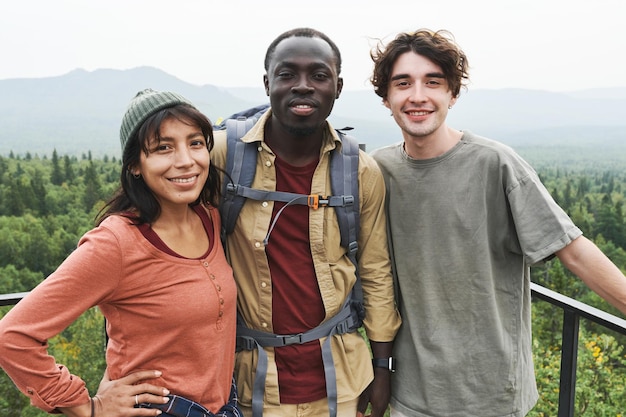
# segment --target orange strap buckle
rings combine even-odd
[[[308,197],[308,201],[307,205],[310,207],[314,209],[318,209],[319,205],[319,195],[309,195]]]
[[[329,198],[325,196],[315,195],[309,195],[307,199],[307,205],[313,209],[317,209],[321,206],[327,206],[329,203]]]

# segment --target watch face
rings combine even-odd
[[[388,358],[374,358],[372,361],[374,367],[384,368],[387,369],[392,372],[395,372],[396,366],[396,362],[394,357],[390,357]]]
[[[396,361],[394,357],[390,357],[389,360],[389,369],[391,372],[395,372],[396,368]]]

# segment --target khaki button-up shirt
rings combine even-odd
[[[375,161],[362,150],[359,157],[359,179],[360,225],[358,260],[366,312],[364,327],[369,339],[379,342],[389,342],[393,340],[401,321],[395,305],[393,284],[386,235],[386,220],[384,208],[385,187],[382,175]],[[231,263],[238,288],[238,310],[248,326],[254,329],[272,332],[272,280],[263,242],[270,226],[274,202],[248,200],[243,206],[232,234],[228,236],[226,248],[228,258]],[[326,314],[325,320],[339,312],[356,279],[354,267],[340,243],[340,232],[334,209],[329,207],[309,210],[310,246],[315,270]],[[359,396],[373,378],[370,353],[367,344],[358,332],[334,336],[331,344],[336,373],[339,402],[349,401]],[[259,141],[255,179],[251,187],[266,190],[276,190],[275,155],[263,140],[265,122],[272,113],[269,109],[256,125],[241,139],[245,142]],[[330,151],[342,144],[337,133],[329,123],[319,162],[313,177],[311,194],[331,195],[329,165]],[[235,371],[241,404],[250,406],[257,355],[255,351],[242,351],[237,353]],[[266,381],[265,403],[279,405],[278,377],[273,348],[266,348],[269,360]],[[221,168],[226,167],[226,131],[215,131],[215,148],[211,152],[212,163]]]

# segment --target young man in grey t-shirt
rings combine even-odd
[[[381,46],[371,53],[375,65],[372,81],[376,92],[390,110],[403,135],[403,142],[377,150],[373,154],[384,174],[388,193],[387,204],[390,239],[397,277],[400,311],[404,322],[393,345],[398,369],[392,380],[392,416],[422,417],[523,416],[533,407],[538,398],[532,362],[530,306],[530,266],[554,256],[596,292],[626,314],[626,277],[572,222],[551,197],[532,168],[509,147],[466,131],[456,130],[446,124],[447,112],[453,107],[468,76],[468,59],[447,31],[420,30],[414,33],[401,33],[385,47]]]

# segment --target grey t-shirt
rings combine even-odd
[[[413,160],[407,156],[401,143],[376,150],[372,154],[381,167],[387,187],[389,230],[399,288],[399,303],[403,323],[393,346],[399,368],[392,378],[392,406],[409,417],[523,416],[533,407],[538,398],[532,360],[530,306],[530,265],[550,257],[582,234],[551,197],[532,168],[510,148],[497,142],[464,132],[462,139],[453,149],[435,159]]]

